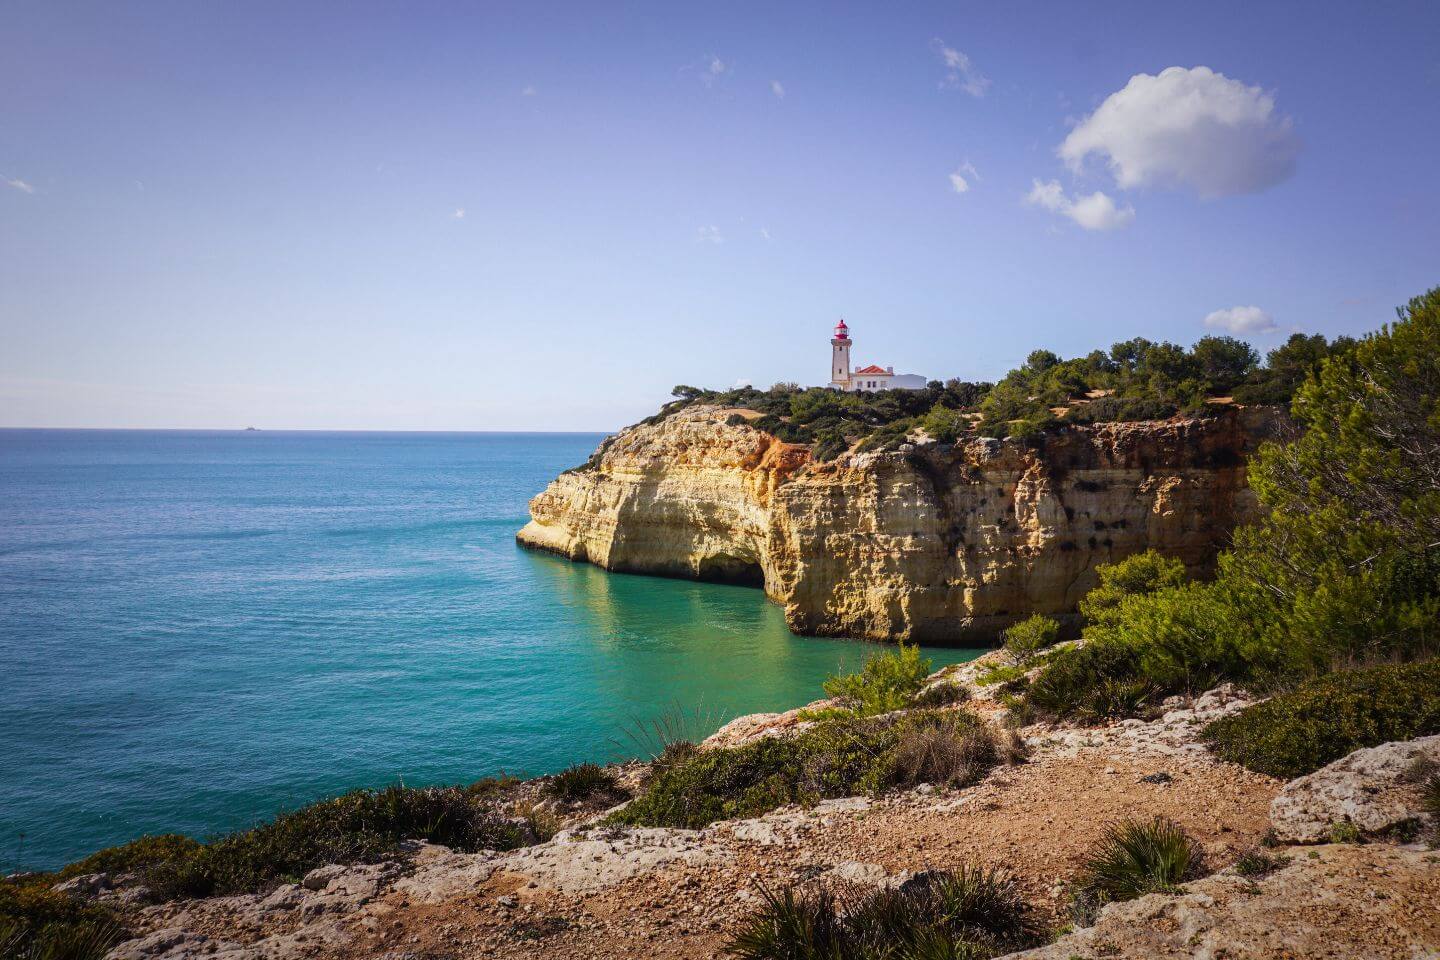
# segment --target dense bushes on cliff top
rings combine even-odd
[[[1292,690],[1210,724],[1202,734],[1222,758],[1285,780],[1308,774],[1361,748],[1440,733],[1440,661],[1432,660],[1420,664],[1390,665],[1331,674],[1308,681]]]
[[[1380,661],[1424,659],[1440,650],[1440,353],[1440,291],[1439,287],[1401,309],[1399,322],[1324,360],[1298,391],[1291,411],[1303,432],[1287,443],[1267,443],[1250,463],[1249,479],[1266,511],[1263,521],[1236,532],[1233,548],[1221,556],[1215,582],[1177,583],[1175,569],[1135,558],[1103,577],[1097,597],[1086,603],[1088,646],[1052,656],[1025,696],[1029,705],[1045,714],[1067,717],[1124,715],[1168,693],[1197,692],[1224,680],[1281,688],[1330,670]]]
[[[1046,350],[1033,351],[1024,364],[995,384],[960,381],[931,381],[925,389],[851,393],[779,382],[766,391],[748,387],[717,392],[684,385],[674,388],[675,399],[645,423],[657,421],[687,406],[699,403],[751,409],[763,414],[751,424],[788,442],[813,444],[816,460],[830,460],[859,440],[860,449],[893,449],[920,428],[933,440],[949,443],[976,429],[984,435],[1028,437],[1065,424],[1163,419],[1178,413],[1203,414],[1212,410],[1205,400],[1230,393],[1240,403],[1287,404],[1300,384],[1325,358],[1354,346],[1347,337],[1328,344],[1323,336],[1296,335],[1268,354],[1264,367],[1252,346],[1228,337],[1204,337],[1188,350],[1172,343],[1153,343],[1140,337],[1076,359],[1064,360]],[[1051,411],[1059,406],[1068,408],[1061,418]]]

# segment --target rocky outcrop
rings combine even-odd
[[[1337,845],[1280,855],[1284,866],[1260,878],[1245,878],[1231,870],[1188,884],[1180,895],[1157,894],[1105,907],[1094,926],[1078,930],[1045,947],[1008,956],[1002,960],[1153,960],[1189,958],[1406,958],[1433,957],[1440,948],[1440,915],[1433,906],[1440,891],[1440,871],[1435,870],[1431,852],[1393,847]]]
[[[993,638],[1002,627],[1033,612],[1067,616],[1095,581],[1095,567],[1151,547],[1181,559],[1197,576],[1206,574],[1233,527],[1255,513],[1255,500],[1245,484],[1244,459],[1276,425],[1271,410],[1232,408],[1214,417],[1068,428],[1033,442],[979,438],[957,444],[911,444],[895,452],[846,455],[831,463],[813,463],[805,446],[788,444],[749,426],[744,412],[699,406],[623,431],[605,442],[586,466],[564,473],[530,503],[532,519],[517,536],[521,543],[615,570],[762,585],[797,633],[948,642]]]
[[[1392,742],[1356,751],[1314,772],[1290,782],[1272,802],[1270,816],[1278,840],[1293,843],[1322,843],[1348,828],[1363,834],[1375,834],[1428,819],[1421,809],[1417,769],[1440,769],[1440,735],[1404,742]]]

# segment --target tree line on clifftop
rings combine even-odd
[[[704,404],[750,409],[763,415],[749,423],[787,442],[811,444],[814,460],[829,461],[858,443],[858,450],[895,449],[920,429],[931,439],[948,444],[971,432],[984,436],[1032,438],[1067,424],[1156,420],[1178,415],[1203,416],[1217,412],[1216,398],[1228,397],[1244,405],[1287,405],[1306,376],[1319,369],[1324,360],[1354,348],[1353,338],[1296,334],[1268,353],[1263,364],[1253,346],[1229,336],[1205,336],[1189,348],[1137,337],[1068,361],[1047,350],[1036,350],[997,383],[931,380],[924,389],[845,393],[826,387],[803,388],[793,383],[777,383],[766,391],[747,386],[719,392],[680,384],[671,392],[675,398],[643,423],[655,423],[691,405]]]

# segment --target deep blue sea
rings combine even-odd
[[[517,548],[512,537],[527,518],[526,502],[559,471],[586,460],[601,435],[0,430],[0,870],[48,868],[144,833],[176,831],[204,837],[253,824],[283,809],[355,787],[468,782],[494,773],[541,774],[584,760],[610,760],[640,752],[627,732],[643,721],[679,716],[698,737],[740,713],[789,708],[815,698],[827,673],[858,666],[873,645],[790,635],[779,610],[756,589],[614,574]],[[973,651],[931,650],[937,665],[967,659]]]

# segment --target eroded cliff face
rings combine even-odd
[[[1196,575],[1206,575],[1233,527],[1253,515],[1256,504],[1245,483],[1244,459],[1275,426],[1273,412],[1236,408],[1212,418],[1071,427],[1036,444],[986,439],[843,457],[833,463],[811,464],[807,450],[731,420],[735,411],[695,406],[654,424],[632,427],[610,439],[586,467],[564,473],[531,502],[532,519],[518,534],[519,542],[614,570],[763,585],[796,632],[947,643],[991,640],[1006,624],[1035,612],[1066,617],[1095,582],[1095,566],[1150,548],[1181,558]]]

